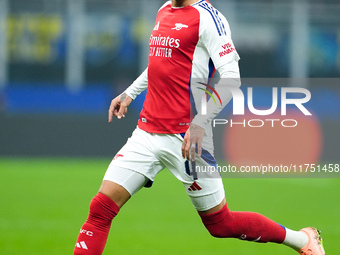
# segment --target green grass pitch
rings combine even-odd
[[[72,254],[79,229],[87,217],[89,202],[97,192],[110,159],[38,159],[0,158],[0,254],[13,255],[59,255]],[[288,255],[297,253],[285,246],[274,244],[261,244],[229,239],[216,239],[210,236],[201,223],[199,217],[192,206],[182,185],[168,171],[162,171],[151,189],[143,189],[137,194],[123,207],[113,223],[104,254],[124,254],[128,255],[143,254],[172,254],[194,254],[198,255],[223,254],[244,254],[261,255],[265,254]],[[327,254],[336,254],[338,249],[340,220],[340,179],[239,179],[224,179],[228,204],[231,210],[246,210],[259,212],[284,225],[293,229],[299,229],[306,226],[314,226],[322,230]]]

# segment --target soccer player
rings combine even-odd
[[[135,97],[147,88],[147,94],[137,127],[127,142],[115,156],[108,168],[98,194],[91,200],[89,215],[79,234],[74,251],[74,255],[99,255],[103,253],[112,220],[127,201],[144,186],[150,186],[155,177],[162,169],[167,168],[184,186],[204,225],[213,237],[233,238],[264,243],[269,242],[282,243],[305,255],[320,255],[325,254],[322,244],[322,240],[317,230],[313,228],[305,228],[299,231],[294,231],[286,228],[258,213],[230,211],[226,203],[224,189],[221,177],[201,178],[195,171],[195,166],[214,166],[211,121],[232,98],[229,91],[240,86],[238,61],[239,57],[232,41],[229,25],[225,17],[206,0],[173,0],[165,3],[159,10],[149,44],[149,66],[123,93],[112,100],[108,115],[110,123],[114,116],[121,120],[127,112],[127,108]],[[213,97],[218,97],[218,104],[210,98],[204,111],[204,95],[210,88],[208,79],[216,68],[222,80],[215,86]]]

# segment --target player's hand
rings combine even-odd
[[[132,101],[132,100],[126,93],[122,93],[122,94],[118,96],[111,101],[111,104],[108,113],[108,122],[111,123],[114,115],[116,117],[119,119],[124,118],[126,113],[127,113],[127,108],[130,104]]]
[[[197,155],[201,157],[202,151],[202,142],[205,130],[201,127],[197,125],[193,124],[191,124],[189,129],[186,132],[182,145],[182,155],[184,159],[195,161],[195,152],[197,146]]]

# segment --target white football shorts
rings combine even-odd
[[[132,196],[141,188],[153,182],[156,175],[162,170],[166,168],[179,180],[183,183],[186,191],[197,211],[205,211],[214,207],[221,203],[225,196],[222,180],[219,174],[208,175],[204,175],[197,173],[197,169],[205,169],[213,167],[216,163],[213,156],[208,151],[204,150],[201,157],[195,156],[196,160],[194,162],[183,159],[181,150],[183,139],[180,134],[165,134],[149,133],[137,127],[127,142],[116,155],[110,164],[103,179],[114,182],[124,187]]]

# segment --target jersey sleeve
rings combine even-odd
[[[200,39],[207,51],[208,51],[209,55],[213,62],[214,66],[219,72],[222,78],[238,78],[240,77],[238,65],[240,58],[236,50],[233,42],[231,38],[231,33],[230,29],[229,24],[224,16],[215,9],[209,11],[201,12],[200,33]]]
[[[134,99],[142,92],[146,89],[147,89],[148,83],[148,68],[144,69],[146,70],[132,83],[124,92],[131,98]]]
[[[203,115],[199,113],[193,119],[192,123],[200,126],[206,129],[211,123],[211,122],[225,106],[229,103],[232,98],[232,94],[227,86],[234,86],[238,88],[241,86],[238,62],[240,58],[231,39],[231,34],[228,22],[223,15],[214,9],[214,11],[208,11],[201,13],[200,35],[200,39],[207,51],[215,67],[219,73],[221,78],[218,84],[215,84],[215,90],[221,98],[221,104],[215,104],[211,98],[209,100],[207,104],[207,112]]]

